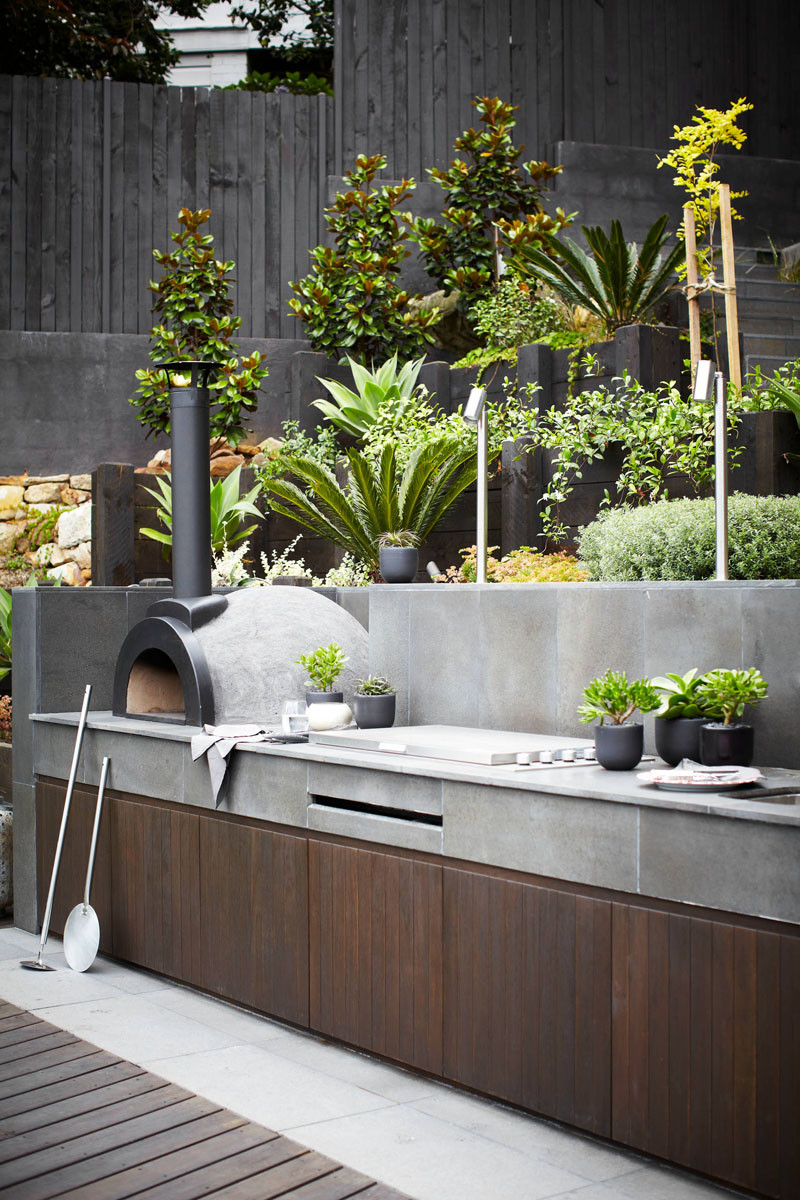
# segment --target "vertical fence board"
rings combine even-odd
[[[148,284],[153,275],[152,249],[155,248],[153,224],[154,208],[154,172],[155,124],[154,93],[150,88],[141,88],[139,96],[139,134],[138,179],[139,190],[137,268],[138,277],[137,294],[137,332],[144,333],[149,331],[151,320],[144,307],[144,298],[148,296]]]
[[[82,328],[94,330],[102,328],[104,273],[104,145],[103,134],[104,112],[103,81],[94,81],[86,84],[86,103],[84,126],[84,171],[87,182],[88,198],[84,205],[83,226],[84,256],[82,298]]]
[[[252,337],[252,283],[253,271],[252,248],[253,241],[252,234],[253,216],[252,193],[253,187],[251,162],[252,130],[252,95],[244,92],[241,96],[231,93],[237,97],[236,114],[236,188],[231,190],[231,194],[236,203],[234,219],[237,231],[236,266],[236,312],[243,315],[243,332]]]
[[[40,324],[42,330],[51,331],[55,329],[55,291],[57,160],[56,137],[57,128],[56,115],[56,81],[46,78],[43,82],[42,104],[41,179],[42,198]]]
[[[194,147],[186,149],[188,154],[193,150],[196,162],[195,191],[195,206],[199,209],[209,208],[209,187],[210,183],[209,156],[209,90],[205,88],[197,88],[194,92]]]
[[[63,85],[59,85],[56,110],[56,205],[54,301],[55,328],[58,332],[71,329],[70,312],[70,285],[71,263],[70,228],[71,209],[69,201],[71,164],[71,109],[65,102]]]
[[[268,267],[265,257],[266,218],[265,205],[266,196],[265,189],[266,96],[255,92],[252,97],[250,169],[252,173],[252,195],[251,199],[252,245],[251,249],[252,281],[250,335],[254,337],[266,337],[266,301],[265,278]]]
[[[295,215],[294,211],[296,198],[292,184],[295,159],[295,134],[293,114],[288,106],[281,105],[279,109],[280,134],[279,183],[281,212],[280,265],[278,284],[279,329],[281,337],[290,337],[294,319],[288,314],[288,298],[290,291],[287,281],[297,279],[295,271]]]
[[[25,253],[25,327],[36,330],[40,328],[41,262],[42,173],[41,152],[42,91],[43,80],[28,78],[27,99],[27,185],[28,190]]]
[[[281,228],[280,152],[279,97],[269,94],[265,99],[265,125],[263,133],[265,157],[265,211],[264,234],[265,320],[266,337],[280,337],[281,316],[280,305]]]
[[[111,88],[110,120],[110,225],[109,310],[110,332],[123,332],[123,254],[124,240],[123,217],[124,200],[123,181],[123,156],[124,152],[123,131],[124,107],[124,88]]]
[[[11,255],[11,194],[13,139],[13,115],[12,76],[0,76],[0,263],[10,265]],[[0,328],[9,328],[11,307],[10,269],[2,269],[0,273]]]

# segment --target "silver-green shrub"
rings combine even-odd
[[[579,557],[592,580],[611,581],[660,580],[701,580],[715,577],[715,530],[713,498],[665,500],[633,509],[608,510],[581,531]],[[729,499],[729,572],[731,579],[800,579],[800,496],[757,496],[735,493]]]

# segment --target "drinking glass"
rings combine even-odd
[[[289,701],[283,704],[282,715],[282,728],[284,733],[288,735],[294,735],[307,732],[309,728],[307,710],[307,705],[305,701]]]

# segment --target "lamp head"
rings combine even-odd
[[[474,387],[471,391],[462,413],[463,420],[472,424],[477,424],[479,420],[487,398],[487,392],[485,388],[478,387]]]
[[[716,365],[714,361],[700,359],[697,364],[695,378],[692,393],[692,399],[704,403],[709,403],[713,395]]]

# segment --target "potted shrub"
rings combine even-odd
[[[395,690],[385,677],[369,676],[365,679],[359,680],[353,702],[353,714],[358,727],[362,729],[387,728],[393,725],[395,719],[396,699]]]
[[[418,553],[419,537],[410,530],[396,530],[383,533],[378,540],[380,574],[386,583],[408,583],[413,581],[416,576],[418,568]]]
[[[651,685],[662,693],[663,698],[655,718],[655,741],[657,751],[661,758],[671,766],[675,766],[685,758],[700,763],[700,729],[715,713],[710,711],[699,690],[706,676],[698,674],[697,668],[692,668],[683,675],[672,673],[650,679]]]
[[[320,647],[308,655],[302,655],[295,661],[304,667],[308,674],[310,683],[306,690],[309,730],[320,731],[346,727],[352,722],[352,712],[344,700],[342,691],[333,691],[333,685],[343,670],[347,657],[338,643],[332,642],[326,647]]]
[[[661,702],[659,694],[647,679],[628,682],[626,673],[609,670],[602,676],[594,678],[585,689],[583,695],[584,702],[578,709],[581,722],[586,723],[599,719],[600,723],[595,730],[595,750],[598,763],[608,770],[629,770],[639,764],[643,753],[643,723],[629,723],[629,719],[638,709],[643,715],[658,708]],[[611,724],[605,724],[605,718],[610,718]]]
[[[718,669],[708,672],[704,677],[699,688],[699,693],[708,712],[723,719],[704,723],[700,731],[700,761],[706,765],[732,765],[749,766],[753,760],[754,732],[752,726],[739,722],[746,706],[759,704],[767,695],[768,684],[756,668],[742,669]]]

